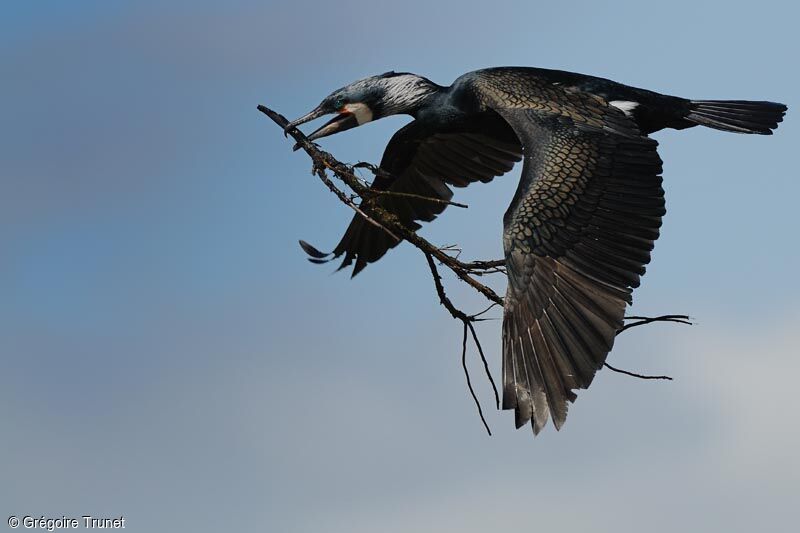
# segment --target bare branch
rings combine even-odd
[[[487,359],[486,358],[476,332],[472,323],[475,321],[473,316],[470,321],[466,322],[466,324],[470,330],[472,336],[480,355],[480,357],[484,365],[485,372],[491,384],[495,396],[496,408],[500,410],[500,400],[498,390],[489,368]]]
[[[448,200],[445,200],[437,198],[433,198],[415,194],[386,190],[377,190],[371,189],[367,196],[383,196],[400,197],[416,199],[439,204],[448,205],[460,208],[468,208],[468,205]]]
[[[468,321],[469,317],[462,311],[456,308],[446,294],[442,282],[441,277],[431,255],[429,254],[425,254],[435,285],[437,293],[440,299],[440,303],[448,310],[453,317],[462,321]]]
[[[673,378],[669,376],[664,375],[660,376],[650,375],[644,375],[620,369],[612,366],[607,363],[603,363],[605,367],[615,372],[620,373],[641,379],[648,380],[673,380]]]
[[[492,435],[491,430],[488,425],[484,416],[481,405],[472,386],[469,372],[467,368],[466,361],[467,325],[468,327],[469,322],[465,320],[463,329],[462,350],[462,355],[461,359],[463,371],[464,371],[469,391],[477,407],[478,413],[481,420],[489,436]]]
[[[688,315],[663,315],[656,317],[628,316],[623,319],[628,320],[632,320],[636,321],[625,325],[617,332],[617,336],[624,331],[631,328],[656,322],[671,322],[690,325],[693,325],[693,323]],[[664,375],[660,376],[644,375],[616,368],[607,363],[603,363],[605,367],[613,371],[641,379],[650,380],[671,380],[674,378]]]
[[[348,166],[340,162],[328,153],[321,150],[313,143],[309,141],[303,133],[296,128],[285,130],[289,120],[276,112],[260,104],[257,109],[265,114],[283,129],[287,135],[291,135],[302,149],[311,157],[315,164],[316,173],[325,183],[341,200],[346,202],[347,195],[335,186],[327,177],[323,169],[329,169],[359,196],[364,197],[370,195],[370,189],[364,186]],[[459,279],[471,286],[491,301],[502,305],[502,299],[493,290],[474,279],[469,268],[465,268],[461,262],[453,259],[426,240],[402,224],[394,214],[386,211],[379,206],[375,205],[370,207],[370,215],[385,229],[389,230],[394,238],[398,236],[420,249],[424,253],[432,255],[444,265],[451,269]]]
[[[463,331],[462,354],[462,365],[470,392],[476,404],[481,419],[489,435],[491,435],[491,431],[484,417],[480,403],[472,387],[469,373],[466,363],[466,351],[467,329],[469,329],[471,333],[483,363],[485,372],[492,386],[495,397],[497,410],[500,406],[499,393],[490,371],[489,366],[476,332],[472,323],[478,320],[477,316],[484,313],[490,309],[494,304],[477,315],[467,315],[462,311],[456,308],[445,292],[440,275],[431,254],[425,254],[440,302],[450,313],[455,318],[462,321],[464,327]]]
[[[635,320],[636,322],[624,325],[617,333],[617,335],[630,328],[655,322],[671,322],[689,325],[693,325],[692,319],[687,315],[664,315],[656,317],[630,316],[626,316],[624,320]]]
[[[461,208],[468,208],[468,205],[448,200],[437,198],[428,197],[411,193],[405,193],[396,191],[371,189],[371,194],[378,196],[390,196],[412,198],[446,205],[450,205]],[[375,176],[379,177],[392,178],[392,174],[367,162],[360,162],[353,165],[351,168],[365,168],[371,171]]]
[[[322,168],[314,168],[314,172],[342,202],[352,209],[361,216],[369,223],[381,229],[397,241],[402,240],[380,223],[372,218],[362,210],[354,203],[352,199],[334,185],[327,176]]]
[[[287,118],[260,104],[257,109],[266,115],[296,141],[295,149],[303,149],[313,161],[313,173],[345,204],[371,224],[379,228],[398,241],[405,240],[420,250],[426,257],[440,302],[454,318],[461,321],[463,325],[462,354],[461,359],[469,390],[476,404],[480,418],[490,436],[491,431],[486,421],[479,401],[474,391],[466,364],[467,332],[471,334],[494,392],[496,407],[500,408],[499,394],[473,323],[488,319],[478,318],[496,306],[503,306],[503,299],[491,288],[477,281],[474,277],[496,273],[507,274],[504,260],[479,260],[468,262],[459,260],[461,249],[456,246],[437,247],[404,225],[397,216],[383,208],[376,200],[384,196],[403,197],[466,208],[465,204],[408,193],[374,189],[354,173],[356,168],[366,168],[376,176],[391,178],[390,173],[369,163],[361,162],[351,166],[339,161],[312,142],[297,128],[286,130]],[[490,302],[489,307],[478,313],[469,315],[457,308],[447,295],[434,259],[452,271],[458,279],[472,287]],[[630,316],[625,318],[628,322],[618,331],[618,335],[627,329],[656,322],[693,323],[688,315],[664,315],[656,317]],[[604,362],[605,367],[613,371],[641,379],[654,380],[672,380],[670,376],[651,376],[619,369]],[[327,175],[328,170],[355,194],[348,194],[336,185]],[[361,206],[355,203],[354,198],[362,198]]]

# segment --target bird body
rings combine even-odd
[[[424,199],[451,200],[454,188],[488,181],[509,171],[520,159],[524,161],[519,186],[504,216],[503,241],[508,278],[503,324],[503,408],[515,410],[517,428],[530,421],[536,435],[551,418],[558,430],[566,419],[568,404],[576,399],[575,390],[587,388],[609,354],[635,287],[644,273],[665,212],[658,143],[647,135],[664,128],[682,129],[699,125],[732,132],[771,134],[787,110],[783,104],[747,101],[689,100],[620,84],[603,78],[562,71],[523,67],[497,67],[466,73],[445,88],[418,75],[392,72],[358,81],[330,94],[315,110],[287,126],[291,128],[325,114],[336,113],[335,117],[308,137],[313,140],[393,114],[406,113],[415,119],[395,133],[386,147],[373,188],[411,194],[407,196],[381,196],[380,205],[413,231],[442,213],[447,204]],[[341,269],[354,264],[353,275],[380,258],[398,242],[357,214],[331,256],[344,258]],[[329,256],[302,242],[314,262],[323,262]]]

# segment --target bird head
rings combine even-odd
[[[369,77],[352,83],[335,91],[328,96],[312,111],[300,118],[291,122],[286,126],[285,131],[325,115],[336,114],[333,118],[308,136],[308,140],[314,140],[356,127],[383,117],[401,113],[414,114],[426,97],[437,91],[439,87],[423,77],[407,73],[388,72],[381,75]]]

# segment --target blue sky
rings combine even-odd
[[[132,531],[477,531],[556,527],[561,531],[638,531],[787,529],[800,476],[798,406],[792,379],[798,372],[799,271],[796,150],[800,133],[792,114],[800,84],[796,7],[788,2],[763,2],[744,10],[719,2],[504,3],[450,2],[98,2],[57,3],[7,2],[0,18],[0,359],[3,368],[0,392],[0,512],[9,515],[125,515]],[[310,162],[254,107],[261,102],[292,118],[308,111],[332,90],[361,77],[390,70],[416,72],[444,85],[468,70],[495,65],[529,65],[584,72],[684,97],[775,100],[791,106],[786,121],[773,137],[735,135],[706,129],[656,133],[663,160],[668,213],[647,274],[635,295],[637,314],[689,313],[700,321],[694,328],[655,325],[621,336],[609,362],[624,368],[674,375],[674,383],[641,382],[603,370],[573,406],[564,429],[533,439],[528,428],[515,432],[511,413],[488,412],[495,437],[484,435],[459,369],[460,326],[439,306],[423,259],[412,247],[403,245],[355,278],[307,262],[296,241],[303,238],[326,250],[337,242],[351,215],[309,172]],[[459,243],[469,258],[501,257],[501,217],[516,187],[517,171],[488,184],[457,191],[468,210],[451,209],[422,233],[438,244]],[[392,117],[321,142],[343,161],[378,161],[387,140],[408,118]],[[493,370],[500,371],[499,321],[479,326]],[[468,308],[482,302],[450,279],[449,293]],[[491,396],[473,361],[474,377],[486,408]]]

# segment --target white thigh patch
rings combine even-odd
[[[621,110],[627,116],[632,116],[633,111],[639,104],[638,102],[630,101],[617,100],[609,102],[610,105],[615,107]]]

